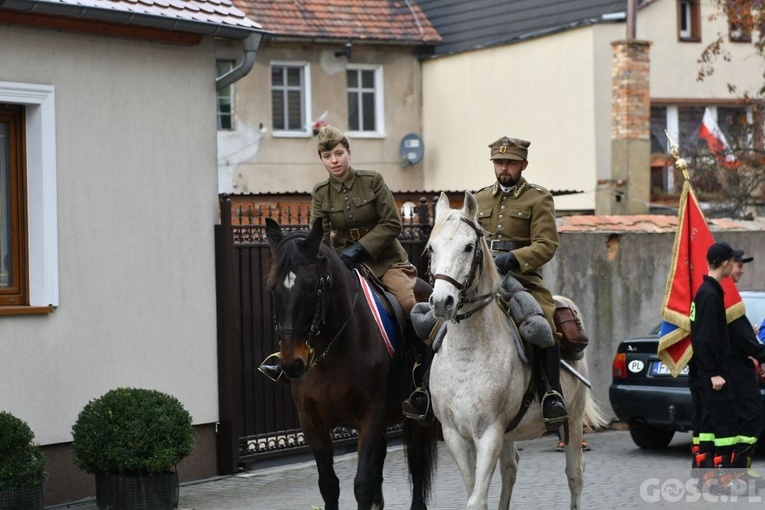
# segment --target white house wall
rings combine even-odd
[[[89,401],[118,386],[153,388],[177,396],[193,416],[195,425],[218,420],[213,225],[217,222],[214,54],[211,41],[192,47],[11,27],[0,29],[0,81],[50,85],[55,87],[58,199],[59,306],[50,315],[0,316],[0,407],[28,422],[41,445],[68,442],[79,410]]]
[[[425,137],[425,189],[476,190],[493,182],[494,177],[487,144],[504,135],[530,140],[529,167],[523,174],[529,180],[550,189],[579,189],[586,193],[556,199],[557,209],[593,209],[596,175],[607,173],[610,162],[610,147],[607,142],[610,128],[610,41],[620,36],[624,25],[604,25],[576,29],[552,36],[430,60],[423,63],[423,121]]]

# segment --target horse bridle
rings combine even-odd
[[[338,339],[349,323],[353,316],[360,288],[356,289],[351,307],[349,316],[319,356],[315,356],[315,340],[321,331],[321,327],[325,322],[325,299],[327,291],[331,285],[331,278],[325,269],[326,256],[320,255],[316,259],[303,262],[298,266],[304,266],[316,264],[319,266],[319,272],[318,285],[312,322],[308,325],[290,328],[285,327],[279,322],[278,313],[274,313],[274,327],[278,338],[282,333],[289,334],[297,334],[308,333],[305,340],[305,344],[309,354],[308,359],[308,367],[312,367],[325,359]]]
[[[483,270],[483,250],[481,240],[484,235],[482,230],[476,226],[474,221],[463,216],[460,216],[460,220],[472,228],[477,237],[476,244],[470,268],[467,276],[464,282],[460,283],[448,275],[440,273],[434,275],[434,278],[446,281],[458,289],[459,293],[459,300],[457,304],[457,312],[466,305],[478,303],[478,306],[462,313],[457,313],[452,319],[453,322],[458,323],[463,320],[468,318],[492,302],[497,291],[495,290],[486,294],[469,297],[466,295],[473,285],[475,279],[480,276]]]

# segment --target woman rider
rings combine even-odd
[[[350,164],[351,154],[350,145],[344,133],[333,126],[325,126],[318,133],[318,155],[329,176],[314,186],[312,194],[311,223],[322,220],[325,240],[335,249],[346,264],[363,263],[374,273],[397,299],[408,317],[416,302],[414,287],[417,277],[417,268],[409,262],[407,254],[398,239],[402,229],[401,222],[395,201],[381,174],[375,171],[353,169]],[[272,365],[261,365],[261,370],[270,377],[282,375],[279,367]],[[430,356],[429,347],[416,345],[421,354],[423,365],[429,364]],[[420,371],[426,371],[428,366],[423,366]]]

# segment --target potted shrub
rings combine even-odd
[[[176,508],[178,503],[178,478],[175,469],[177,463],[192,452],[194,432],[190,415],[176,398],[155,390],[131,388],[117,388],[86,404],[72,429],[76,465],[85,471],[96,475],[96,496],[98,507],[118,510],[160,510]]]
[[[46,461],[41,449],[34,441],[34,435],[28,425],[23,421],[7,412],[0,412],[0,508],[4,510],[43,510],[43,483],[45,479],[45,465]]]

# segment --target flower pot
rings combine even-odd
[[[177,473],[172,472],[149,475],[128,475],[101,473],[96,475],[96,497],[98,507],[102,509],[117,510],[172,510],[177,508],[179,496],[179,484]]]
[[[17,489],[10,489],[0,490],[0,509],[5,510],[43,510],[43,485],[38,487]]]

